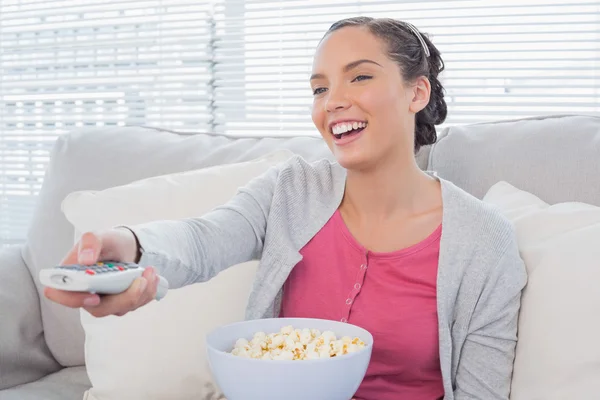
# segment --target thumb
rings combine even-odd
[[[98,261],[102,246],[102,242],[99,236],[89,232],[84,234],[79,242],[78,257],[78,262],[82,264],[93,264]]]

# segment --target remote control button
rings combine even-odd
[[[106,265],[110,268],[114,268],[114,264],[112,263],[107,263]]]
[[[84,272],[87,274],[91,275],[95,275],[96,273],[96,272],[90,269],[88,269]]]
[[[102,262],[98,262],[97,264],[98,266],[102,266],[105,264]]]
[[[118,266],[118,270],[123,271],[125,270],[125,268],[121,266]]]

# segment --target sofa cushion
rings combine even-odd
[[[440,177],[447,179],[481,199],[492,185],[501,180],[507,181],[542,198],[550,204],[567,201],[581,201],[600,206],[600,187],[597,183],[600,176],[600,117],[588,116],[550,116],[544,117],[449,127],[431,150],[428,168],[437,172]]]
[[[518,326],[519,332],[511,391],[511,400],[531,400],[596,399],[600,397],[600,348],[597,343],[600,332],[600,292],[597,287],[600,280],[600,246],[600,207],[576,202],[567,202],[550,205],[527,191],[520,190],[505,182],[500,182],[492,187],[483,200],[496,206],[514,223],[521,255],[527,267],[528,282],[523,294]]]
[[[90,384],[85,367],[73,367],[71,368],[65,368],[36,381],[5,390],[0,390],[0,400],[82,400],[86,391],[90,386]]]
[[[62,368],[55,360],[46,345],[41,319],[39,299],[33,280],[21,256],[21,247],[15,246],[0,250],[0,389],[4,389],[33,381]]]
[[[212,379],[206,355],[205,338],[214,329],[225,324],[242,321],[253,284],[258,261],[250,261],[227,269],[209,281],[169,291],[166,297],[159,302],[153,302],[123,317],[95,318],[82,310],[82,322],[86,336],[85,350],[87,370],[93,386],[88,395],[102,399],[135,399],[156,400],[169,398],[184,399],[215,400],[223,398]],[[289,159],[294,153],[282,150],[270,154],[255,161],[217,166],[198,170],[155,177],[102,191],[72,193],[65,199],[63,207],[66,216],[79,232],[104,229],[119,225],[135,225],[157,220],[186,218],[203,215],[233,197],[239,188],[277,164]],[[160,360],[160,364],[167,368],[156,368],[155,360]]]

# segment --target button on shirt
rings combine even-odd
[[[444,395],[440,366],[436,290],[436,285],[441,227],[420,243],[398,251],[386,253],[369,252],[354,239],[338,211],[301,251],[303,258],[294,268],[284,286],[281,313],[281,317],[320,318],[348,322],[366,329],[374,336],[374,346],[371,361],[365,377],[355,396],[357,399],[380,400],[396,399],[427,400],[441,399]]]

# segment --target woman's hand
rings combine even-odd
[[[153,268],[146,268],[141,277],[137,278],[125,292],[115,295],[107,295],[101,296],[89,293],[65,291],[47,287],[44,290],[44,295],[50,300],[62,305],[72,308],[83,308],[95,317],[102,317],[110,315],[122,316],[152,301],[155,297],[159,279]],[[60,265],[80,264],[91,265],[100,261],[135,262],[138,254],[138,247],[136,239],[133,233],[126,229],[114,229],[98,233],[85,233],[81,239],[70,251]]]

